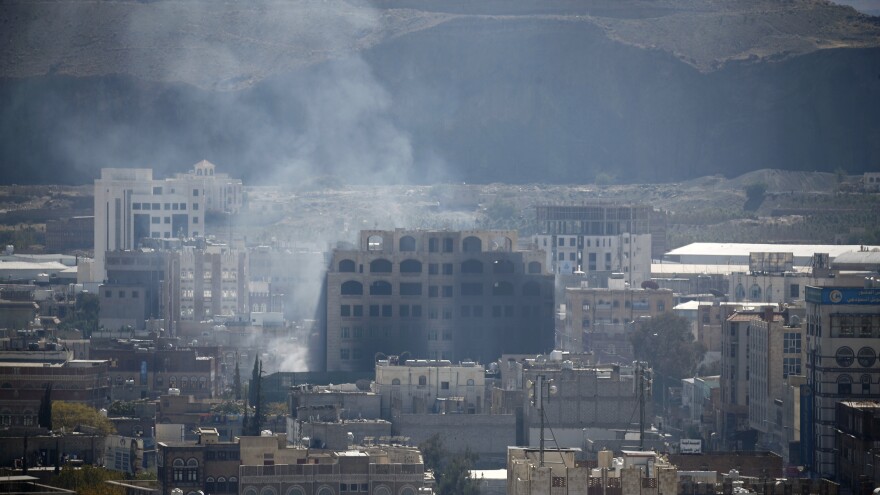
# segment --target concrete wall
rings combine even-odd
[[[514,415],[474,415],[452,414],[445,415],[431,414],[405,414],[395,419],[393,429],[394,435],[411,437],[410,443],[416,446],[436,433],[440,434],[445,449],[450,452],[460,453],[468,449],[479,455],[477,466],[505,467],[506,463],[507,447],[516,443],[516,420]]]

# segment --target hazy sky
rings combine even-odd
[[[851,6],[864,13],[875,15],[880,15],[880,0],[833,0],[838,4]]]

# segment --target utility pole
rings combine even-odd
[[[639,421],[640,427],[640,450],[644,450],[645,419],[644,372],[641,361],[637,361],[637,378],[639,398],[640,422]]]

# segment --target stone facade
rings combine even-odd
[[[490,361],[498,358],[502,352],[542,352],[552,347],[554,330],[553,303],[553,277],[546,269],[543,251],[514,251],[518,235],[512,231],[454,231],[367,230],[360,233],[359,245],[351,249],[338,249],[333,252],[326,283],[326,366],[328,371],[372,370],[377,355],[397,355],[408,353],[409,358]]]

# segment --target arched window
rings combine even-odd
[[[341,289],[341,295],[363,295],[363,286],[360,282],[354,281],[347,281],[342,284]]]
[[[198,461],[194,458],[187,459],[186,467],[185,480],[191,482],[198,481],[198,469],[199,465]]]
[[[408,259],[400,262],[400,273],[422,273],[422,263],[417,260],[413,259]]]
[[[427,384],[427,380],[426,376],[422,375],[420,375],[418,380],[419,386],[426,386]]]
[[[415,491],[413,487],[409,486],[406,486],[400,490],[400,495],[415,495]]]
[[[493,263],[493,273],[498,274],[512,274],[515,270],[514,265],[511,261],[506,259],[496,260]]]
[[[379,486],[374,488],[374,494],[377,495],[391,495],[391,491],[390,490],[387,486],[383,485],[379,485]]]
[[[317,495],[333,495],[333,489],[328,486],[322,486],[317,493]]]
[[[367,238],[367,247],[368,251],[381,251],[383,248],[384,241],[382,237],[378,235],[374,235]]]
[[[464,261],[461,265],[461,273],[466,274],[478,274],[483,273],[483,263],[477,260],[471,259]]]
[[[384,281],[374,281],[370,286],[369,294],[375,296],[388,296],[392,295],[392,286],[390,282]]]
[[[287,490],[286,495],[305,495],[305,492],[302,487],[298,486],[295,486],[291,487]]]
[[[743,285],[742,284],[738,284],[735,290],[735,297],[737,301],[742,301],[745,297],[745,290]]]
[[[231,493],[238,493],[238,478],[234,476],[233,476],[229,478],[227,487],[227,491]]]
[[[339,261],[338,266],[338,271],[345,273],[354,273],[356,270],[356,265],[354,261],[349,259],[344,259]]]
[[[257,493],[256,488],[252,487],[248,487],[243,491],[243,495],[257,495]]]
[[[265,486],[260,490],[260,495],[277,495],[276,491],[273,487],[269,486]]]
[[[751,301],[760,301],[762,296],[762,291],[761,287],[757,284],[753,284],[750,289],[749,296]]]
[[[392,273],[392,264],[389,260],[380,258],[370,262],[370,273]]]
[[[184,481],[187,479],[185,477],[186,465],[184,460],[180,458],[175,458],[172,463],[172,477],[174,481]]]
[[[415,239],[411,236],[403,236],[399,241],[399,251],[404,252],[411,252],[416,250],[416,243]]]
[[[765,292],[766,302],[772,302],[773,295],[773,291],[772,284],[768,284],[768,285]]]
[[[224,477],[219,477],[216,484],[216,491],[220,493],[224,493],[228,491],[229,491],[226,482],[226,478]]]
[[[533,262],[529,262],[528,267],[528,273],[531,274],[540,274],[542,271],[542,267],[540,262],[534,261]]]
[[[524,296],[528,296],[532,297],[536,296],[540,296],[540,285],[535,281],[527,281],[523,286],[522,292]]]
[[[478,237],[470,236],[464,239],[462,243],[462,252],[482,252],[482,241]]]
[[[394,378],[392,381],[392,386],[399,386],[401,383],[400,379],[398,378]]]
[[[207,493],[215,493],[219,490],[216,489],[215,479],[212,477],[207,477],[205,481],[205,488]]]
[[[501,281],[493,283],[492,294],[494,296],[510,296],[514,295],[514,289],[512,284],[508,282]]]

